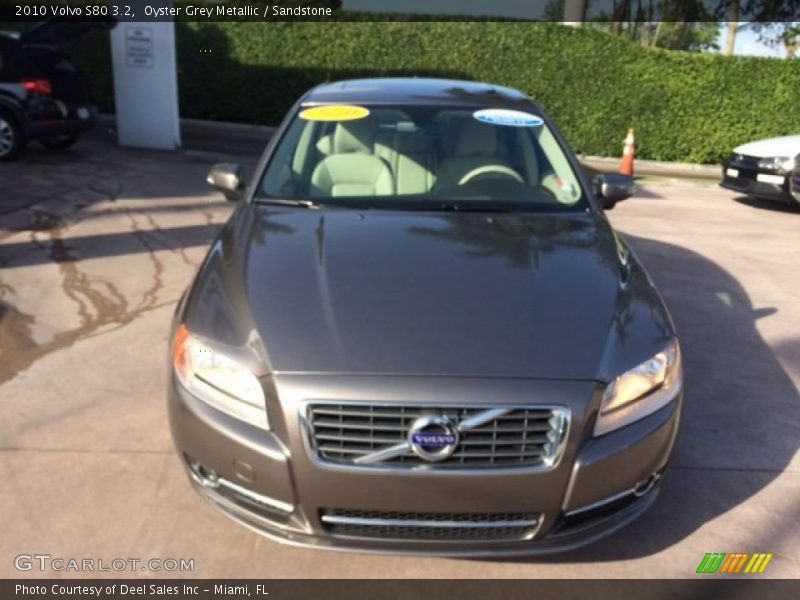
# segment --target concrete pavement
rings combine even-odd
[[[233,524],[199,500],[190,489],[170,442],[164,402],[166,331],[175,304],[231,208],[205,187],[204,174],[216,156],[200,152],[167,153],[118,149],[97,138],[60,155],[33,148],[18,163],[0,166],[0,474],[4,483],[0,490],[0,577],[81,576],[71,572],[18,572],[13,565],[15,555],[41,553],[64,558],[192,558],[195,571],[175,575],[211,577],[326,577],[463,578],[692,577],[705,552],[775,552],[765,577],[799,577],[800,569],[800,280],[797,276],[800,215],[771,205],[745,202],[712,185],[665,180],[648,184],[608,214],[616,227],[625,234],[662,291],[682,337],[686,363],[687,391],[684,419],[674,462],[655,506],[633,526],[589,548],[557,557],[486,561],[339,554],[280,546]]]
[[[637,178],[641,176],[664,178],[684,178],[713,181],[719,181],[722,171],[722,165],[684,163],[641,159],[635,159],[635,174]],[[580,158],[581,163],[597,171],[604,172],[616,172],[620,166],[621,159],[613,157],[602,157],[583,155]]]

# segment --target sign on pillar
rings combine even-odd
[[[174,22],[122,22],[111,32],[112,56],[118,138],[119,145],[145,148],[164,149],[175,149],[181,146],[180,132]],[[136,13],[143,14],[145,5],[172,6],[172,0],[128,0]]]

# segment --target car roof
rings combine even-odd
[[[410,77],[406,78],[380,78],[348,80],[323,84],[312,89],[302,99],[302,105],[338,103],[364,104],[471,105],[506,107],[510,108],[524,106],[529,108],[536,105],[525,94],[515,89],[488,83],[460,80]]]

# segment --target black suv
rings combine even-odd
[[[23,33],[0,32],[0,161],[12,160],[20,153],[28,141],[36,140],[46,147],[58,150],[71,146],[94,121],[96,110],[93,104],[89,82],[78,70],[63,49],[65,45],[96,29],[109,30],[115,26],[115,21],[81,22],[65,19],[54,19],[37,25]]]

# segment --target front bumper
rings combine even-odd
[[[723,166],[721,187],[752,197],[779,201],[789,203],[794,203],[798,201],[791,194],[789,186],[789,176],[770,171],[761,170],[751,165],[728,160]]]
[[[573,410],[573,424],[561,462],[548,472],[519,471],[434,473],[389,472],[327,469],[314,461],[299,436],[300,421],[289,399],[281,412],[290,416],[287,420],[270,411],[274,432],[264,431],[227,417],[189,395],[173,380],[169,387],[170,418],[174,440],[196,490],[216,508],[239,523],[274,540],[300,546],[373,553],[445,555],[449,556],[524,555],[560,552],[588,544],[618,530],[639,516],[654,502],[674,444],[680,418],[681,396],[653,415],[620,430],[595,439],[579,426],[588,419]],[[428,540],[343,535],[332,531],[321,516],[329,509],[431,513],[536,513],[539,522],[528,537],[510,540],[460,539]],[[575,395],[587,392],[596,400],[592,384],[536,383],[534,387],[559,385],[562,394]],[[507,396],[532,382],[505,381],[498,395]],[[357,377],[344,384],[352,397],[360,397],[354,387]],[[311,384],[302,384],[302,394],[319,397]],[[416,395],[412,383],[409,396]]]

